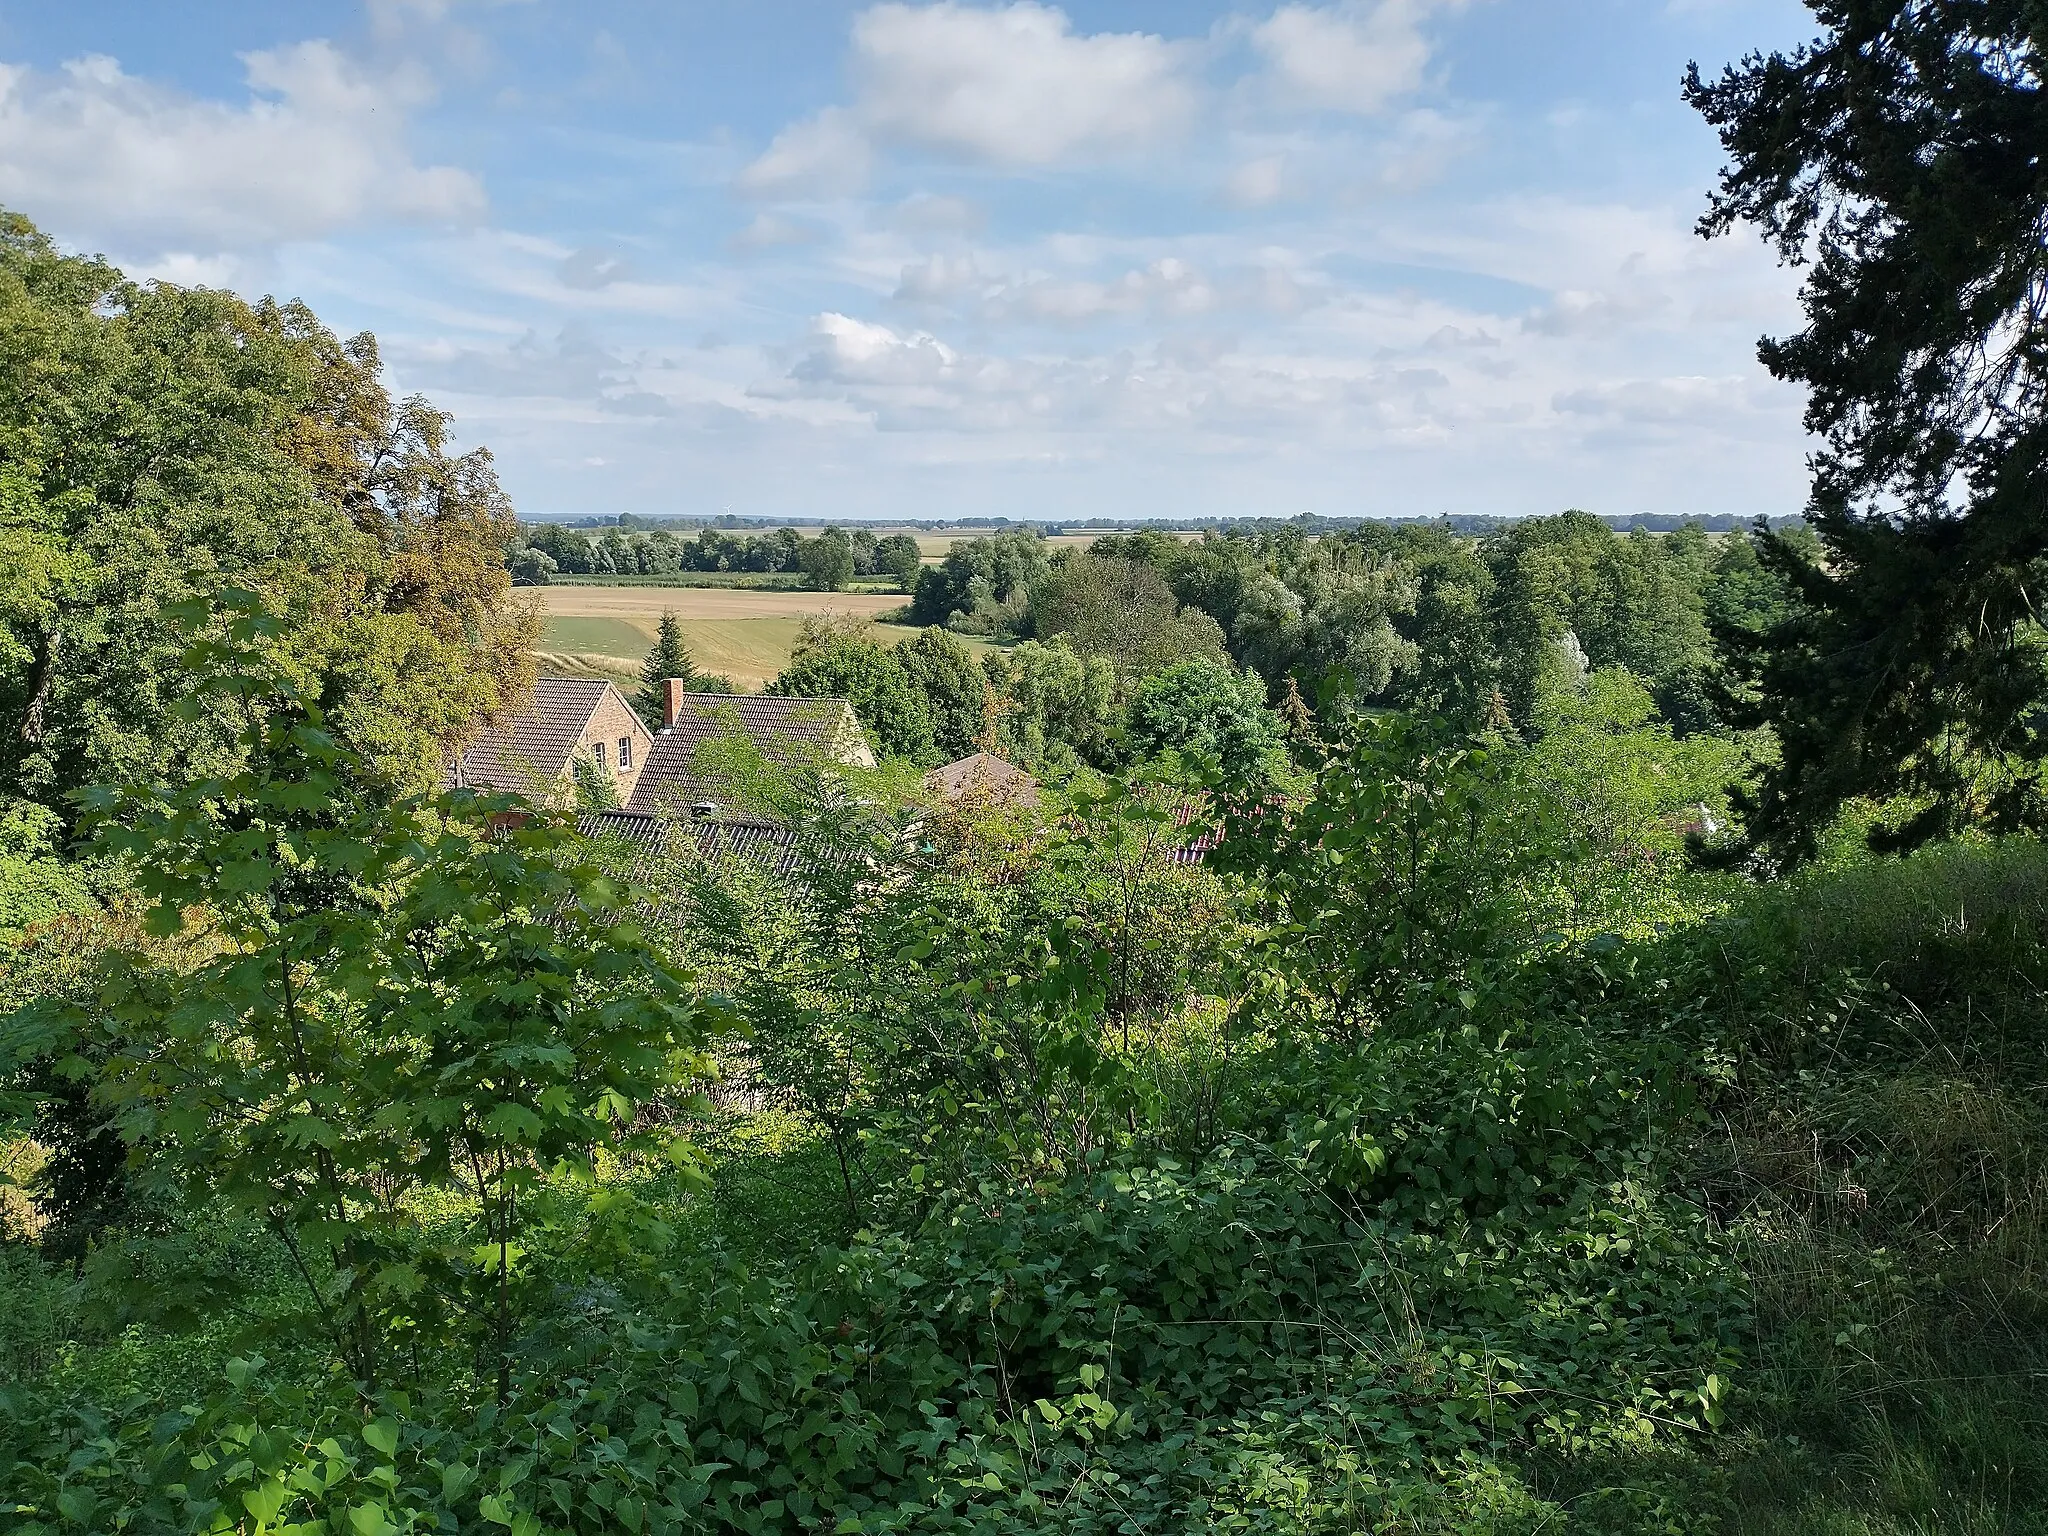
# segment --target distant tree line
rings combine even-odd
[[[887,526],[932,532],[955,529],[1034,532],[1050,537],[1142,531],[1267,533],[1290,528],[1315,533],[1372,525],[1433,526],[1474,536],[1503,528],[1520,519],[1491,514],[1444,514],[1434,517],[1390,518],[1303,513],[1290,517],[1091,517],[1074,520],[974,516],[900,519]],[[551,525],[583,530],[668,531],[683,535],[699,528],[754,530],[832,526],[826,519],[743,517],[726,513],[712,518],[656,517],[628,513],[609,516],[550,517],[544,520]],[[1750,529],[1756,519],[1750,514],[1708,514],[1641,513],[1628,515],[1600,514],[1600,520],[1616,532],[1669,532],[1690,524],[1710,533]],[[1793,527],[1803,520],[1795,514],[1767,517],[1770,528]]]
[[[662,527],[649,532],[611,529],[595,536],[553,522],[525,526],[505,556],[512,579],[523,585],[543,585],[558,575],[662,576],[689,573],[799,574],[816,590],[842,590],[853,578],[888,578],[908,593],[917,575],[921,556],[915,539],[901,533],[878,538],[871,530],[829,528],[809,539],[786,527],[744,537],[709,527],[690,539]]]

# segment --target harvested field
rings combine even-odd
[[[758,689],[779,673],[788,660],[805,616],[828,613],[868,617],[902,608],[905,598],[892,594],[607,586],[533,588],[548,616],[540,651],[542,670],[558,675],[569,669],[591,676],[606,657],[636,668],[653,644],[661,615],[675,612],[699,668],[726,675],[742,688]],[[885,634],[906,639],[913,631],[886,625]]]

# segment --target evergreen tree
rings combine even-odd
[[[1808,0],[1825,32],[1793,52],[1751,57],[1712,83],[1690,70],[1686,97],[1718,129],[1731,161],[1700,229],[1711,237],[1744,222],[1759,228],[1789,264],[1808,265],[1803,332],[1761,343],[1760,358],[1776,376],[1808,387],[1807,427],[1820,441],[1808,514],[1825,550],[1817,559],[1776,537],[1758,551],[1798,594],[1791,613],[1735,652],[1752,722],[1774,726],[1782,755],[1740,805],[1749,847],[1779,865],[1811,856],[1819,834],[1852,798],[1904,796],[1915,810],[1872,831],[1876,846],[1903,848],[1976,822],[2007,826],[2048,822],[2039,774],[2048,749],[2048,655],[2037,614],[2048,561],[2048,305],[2048,180],[2040,168],[2048,121],[2040,64],[2048,32],[2038,0]]]
[[[684,679],[686,691],[699,691],[699,675],[675,614],[667,611],[659,622],[656,643],[643,663],[640,689],[634,700],[635,708],[650,729],[659,730],[665,723],[666,683],[669,678]]]

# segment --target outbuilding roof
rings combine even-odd
[[[982,798],[1006,804],[1034,803],[1038,795],[1038,781],[1010,763],[987,752],[979,752],[933,770],[925,778],[931,792],[948,801]]]

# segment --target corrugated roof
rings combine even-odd
[[[747,738],[769,763],[785,765],[821,760],[873,765],[873,757],[847,700],[753,695],[683,694],[675,724],[657,734],[627,809],[645,813],[668,807],[721,800],[729,791],[704,774],[698,753],[707,745],[736,734]]]
[[[567,771],[581,736],[612,683],[603,680],[543,678],[536,680],[529,708],[498,723],[460,757],[449,775],[452,784],[461,787],[537,795],[547,792]]]
[[[666,851],[677,834],[692,837],[705,858],[743,857],[767,867],[777,874],[787,874],[796,857],[795,833],[785,827],[755,819],[708,819],[690,822],[659,815],[626,811],[588,813],[578,819],[579,830],[585,837],[622,840],[653,855]]]

